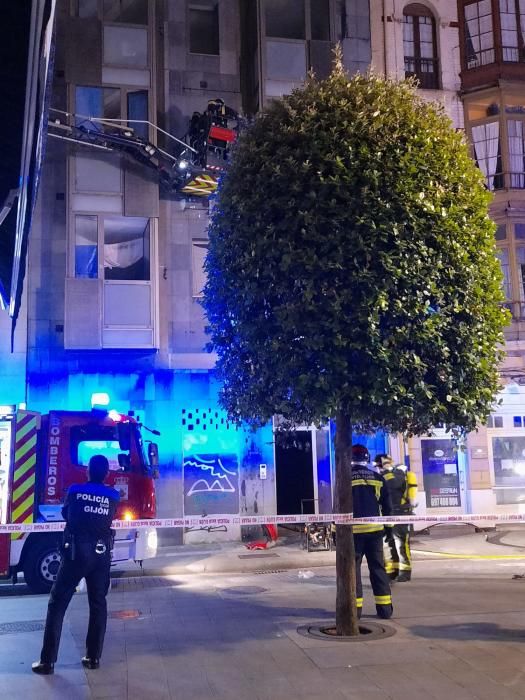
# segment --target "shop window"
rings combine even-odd
[[[206,272],[204,268],[204,265],[208,249],[208,240],[194,240],[192,243],[192,293],[194,297],[198,297],[202,296],[204,286],[207,279]]]
[[[481,0],[466,5],[464,9],[464,44],[467,68],[474,68],[495,62],[494,40],[493,23],[491,9],[491,0]]]
[[[105,25],[103,32],[103,61],[105,65],[125,67],[128,68],[146,68],[148,65],[148,48],[147,29],[143,28],[111,25]]]
[[[305,4],[304,0],[264,0],[266,28],[266,36],[291,39],[306,39],[305,26]],[[320,10],[316,7],[315,12]]]
[[[190,53],[214,55],[219,55],[220,51],[219,34],[219,5],[218,0],[201,0],[198,2],[189,2],[189,47]]]
[[[89,278],[93,279],[98,277],[98,224],[96,216],[78,215],[75,218],[75,229],[74,233],[75,239],[74,245],[75,251],[75,278]]]
[[[139,217],[105,217],[103,225],[104,237],[104,276],[106,280],[150,280],[150,224],[148,219]]]
[[[497,504],[514,503],[525,503],[525,436],[515,436],[509,437],[492,437],[492,445],[496,498]]]
[[[405,72],[405,77],[416,77],[419,82],[419,87],[425,89],[437,89],[439,85],[438,64],[436,46],[435,20],[428,8],[419,4],[412,4],[404,7],[403,18],[403,37]]]
[[[510,273],[509,254],[507,248],[499,248],[496,252],[497,257],[498,257],[503,275],[503,288],[505,299],[509,300],[512,299],[511,292]]]
[[[523,0],[499,0],[499,6],[501,29],[501,39],[502,45],[503,61],[512,62],[518,62],[524,58],[524,42],[523,33],[525,21],[525,8]]]
[[[103,20],[111,22],[118,22],[130,24],[148,25],[148,0],[103,0]]]
[[[472,127],[472,139],[474,151],[474,155],[478,166],[483,173],[486,179],[487,187],[490,190],[500,189],[503,185],[499,128],[499,122],[496,121]]]

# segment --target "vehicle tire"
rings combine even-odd
[[[60,548],[60,541],[45,538],[43,541],[36,541],[30,544],[24,558],[23,570],[25,582],[33,593],[49,593],[56,578],[61,559]]]

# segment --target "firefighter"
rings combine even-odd
[[[57,657],[64,615],[81,578],[86,580],[89,608],[89,622],[86,643],[86,656],[82,658],[83,667],[97,670],[102,650],[107,620],[107,607],[106,598],[110,581],[111,550],[113,539],[111,524],[116,512],[119,496],[118,491],[103,484],[109,469],[109,463],[104,455],[96,455],[90,459],[88,469],[88,483],[74,484],[69,489],[62,512],[66,524],[62,549],[62,558],[57,577],[50,594],[42,649],[39,662],[32,663],[33,672],[43,675],[53,674]]]
[[[395,464],[391,456],[387,454],[376,455],[375,462],[383,475],[390,495],[394,515],[411,515],[416,504],[417,494],[417,480],[415,474],[407,469],[404,464]],[[390,551],[390,558],[386,565],[386,569],[391,579],[397,582],[407,582],[411,580],[410,524],[397,524],[385,527],[385,539]]]
[[[363,600],[361,569],[362,557],[366,557],[375,601],[377,614],[380,618],[387,619],[391,617],[393,610],[389,578],[385,570],[383,552],[383,542],[384,528],[382,524],[371,523],[353,525],[356,560],[356,601],[359,618],[362,612]],[[360,444],[352,445],[352,455],[351,459],[352,469],[353,514],[355,518],[364,517],[387,516],[391,515],[391,507],[389,494],[383,477],[370,469],[370,456],[366,447]]]

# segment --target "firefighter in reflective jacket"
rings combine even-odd
[[[383,550],[384,528],[382,524],[371,523],[369,524],[354,524],[353,528],[356,560],[356,599],[358,615],[360,618],[363,604],[363,598],[361,573],[362,556],[366,556],[377,614],[380,618],[387,619],[391,617],[393,610],[389,578],[385,570]],[[352,446],[352,479],[353,513],[356,518],[362,517],[391,516],[391,506],[389,494],[382,476],[368,468],[370,461],[370,456],[366,447],[358,444]]]
[[[400,464],[395,465],[392,456],[385,454],[376,455],[375,462],[384,477],[390,496],[394,515],[411,515],[416,504],[417,496],[417,480],[415,474],[407,469],[406,465]],[[410,524],[397,524],[385,527],[385,537],[390,553],[390,558],[386,563],[386,569],[389,577],[397,582],[407,582],[411,580]]]
[[[107,620],[107,609],[106,596],[109,588],[110,578],[111,551],[113,536],[112,525],[120,495],[116,490],[103,484],[109,468],[108,460],[102,455],[94,455],[88,463],[88,483],[71,485],[62,512],[66,522],[60,567],[50,595],[40,661],[32,665],[33,672],[43,675],[52,674],[57,657],[64,615],[79,582],[85,577],[89,604],[89,621],[86,642],[86,656],[82,658],[83,667],[97,670],[102,650]]]

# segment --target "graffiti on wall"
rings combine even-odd
[[[183,460],[184,480],[184,510],[186,515],[194,515],[228,513],[235,514],[239,512],[239,496],[238,492],[239,472],[238,459],[236,454],[214,454],[193,454],[185,456]]]

